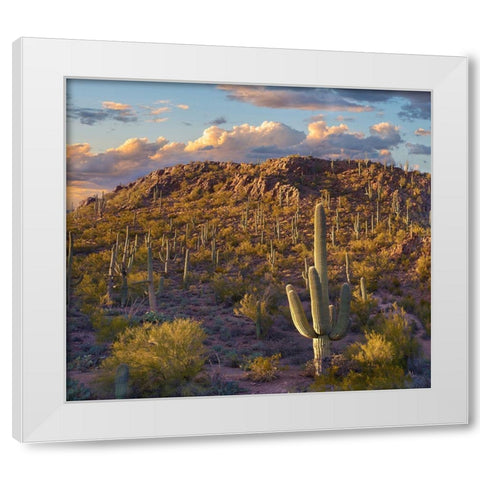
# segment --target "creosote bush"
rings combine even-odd
[[[281,353],[278,353],[268,357],[264,357],[260,356],[255,358],[247,363],[245,367],[248,370],[247,377],[251,380],[258,382],[266,382],[274,380],[278,376],[279,368],[279,362],[281,357]]]
[[[159,325],[145,324],[138,326],[127,328],[112,345],[112,353],[102,364],[105,381],[110,388],[113,384],[116,369],[121,364],[127,365],[130,373],[129,397],[175,396],[179,394],[184,383],[192,379],[202,370],[205,360],[205,348],[203,344],[206,336],[200,322],[184,318],[179,318],[170,322],[166,322]]]
[[[101,309],[95,309],[90,315],[91,323],[95,331],[96,338],[98,343],[113,341],[116,337],[128,327],[130,323],[127,317],[119,315],[111,317],[107,317]]]
[[[255,323],[257,339],[264,339],[273,323],[273,319],[267,309],[267,300],[264,298],[258,298],[253,294],[245,294],[240,303],[239,307],[234,309],[235,314],[244,316],[250,319]]]
[[[357,342],[349,346],[342,355],[337,356],[335,364],[330,365],[327,375],[320,379],[316,379],[311,388],[315,391],[334,390],[364,390],[406,388],[411,387],[412,378],[408,369],[410,365],[420,358],[420,345],[412,333],[412,328],[407,319],[404,310],[395,306],[386,316],[379,315],[375,329],[365,333],[365,342]]]

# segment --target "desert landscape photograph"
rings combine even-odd
[[[68,79],[66,83],[66,360],[68,401],[144,398],[303,393],[341,391],[430,388],[431,356],[431,92],[409,91]]]

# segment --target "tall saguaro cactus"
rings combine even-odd
[[[121,289],[121,307],[125,307],[127,302],[128,296],[128,275],[131,270],[137,250],[138,242],[138,238],[136,234],[134,244],[131,243],[129,236],[129,230],[128,225],[126,228],[125,239],[122,256],[120,262],[115,262],[115,268],[117,273],[121,275],[122,280]],[[112,252],[112,253],[116,251],[116,247]],[[118,243],[118,236],[117,241]]]
[[[341,289],[339,311],[336,317],[334,305],[329,305],[327,259],[326,238],[327,234],[326,229],[325,210],[321,204],[317,204],[315,208],[314,221],[314,265],[309,268],[308,275],[313,326],[309,324],[299,297],[291,284],[286,286],[286,290],[292,319],[299,333],[313,341],[315,374],[319,377],[324,371],[324,359],[330,355],[330,343],[344,337],[348,328],[351,296],[350,287],[346,282]]]
[[[154,283],[154,278],[153,259],[152,248],[151,233],[149,230],[145,239],[147,251],[147,277],[148,289],[149,305],[150,311],[155,312],[157,308],[156,303],[156,295]]]

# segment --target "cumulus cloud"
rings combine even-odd
[[[155,142],[149,142],[147,138],[130,138],[118,147],[108,149],[100,153],[94,153],[88,143],[73,144],[67,146],[67,173],[69,181],[94,181],[103,185],[108,184],[110,188],[125,178],[131,179],[132,175],[143,174],[155,168],[152,158],[168,141],[160,136]]]
[[[229,159],[237,160],[241,160],[245,152],[253,148],[269,146],[274,145],[279,148],[285,148],[300,143],[305,137],[304,133],[293,129],[279,122],[265,121],[259,126],[254,126],[247,124],[232,127],[232,130],[225,130],[217,126],[211,126],[204,131],[202,136],[193,141],[189,141],[185,148],[185,152],[192,152],[202,150],[209,148],[221,149],[220,154],[227,153]]]
[[[371,126],[369,130],[372,135],[376,135],[382,138],[390,138],[399,136],[399,128],[396,126],[388,122],[382,122]]]
[[[306,140],[308,142],[316,142],[324,140],[327,137],[333,135],[340,135],[345,133],[349,130],[347,125],[343,124],[336,126],[328,126],[326,122],[322,120],[308,124],[308,134]]]
[[[172,142],[161,136],[152,142],[145,138],[130,138],[118,146],[98,153],[94,152],[88,143],[78,143],[67,146],[68,178],[69,185],[80,182],[89,182],[105,189],[110,189],[121,183],[127,183],[156,169],[171,165],[205,160],[247,162],[257,161],[272,157],[297,154],[336,158],[340,157],[363,158],[366,153],[372,159],[391,160],[391,152],[401,141],[398,127],[386,122],[372,125],[368,136],[361,132],[351,131],[346,124],[330,125],[324,120],[309,123],[307,134],[279,122],[265,121],[259,125],[241,124],[226,130],[217,125],[210,126],[196,139],[186,142]]]
[[[430,155],[431,153],[431,147],[426,145],[420,144],[405,143],[409,154],[420,155]]]
[[[414,133],[418,136],[427,136],[431,135],[431,130],[426,130],[422,128],[417,128]]]
[[[361,132],[356,132],[350,131],[347,125],[343,124],[333,126],[329,126],[323,121],[313,123],[309,125],[309,132],[303,144],[299,146],[300,153],[309,152],[318,156],[330,156],[334,157],[343,156],[347,156],[353,158],[363,158],[367,153],[371,159],[379,159],[381,150],[389,150],[398,146],[402,141],[397,127],[387,122],[383,122],[370,127],[370,135],[367,136]]]
[[[335,90],[329,89],[303,88],[297,87],[291,88],[279,87],[251,86],[219,85],[219,89],[229,92],[227,96],[229,99],[252,104],[261,107],[291,109],[312,110],[342,111],[361,112],[370,111],[374,108],[370,106],[348,100],[339,95]]]

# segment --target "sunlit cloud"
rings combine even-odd
[[[323,140],[327,137],[331,135],[340,135],[348,131],[349,129],[347,125],[343,124],[336,126],[328,126],[326,122],[322,120],[308,124],[308,134],[306,140],[308,142],[315,142]]]
[[[153,115],[158,115],[171,111],[171,108],[169,107],[161,107],[157,108],[152,108],[150,112]]]
[[[372,134],[373,135],[377,135],[381,137],[385,137],[392,134],[392,132],[398,132],[399,128],[393,125],[388,122],[382,122],[371,126],[369,130]]]
[[[102,104],[103,108],[110,110],[124,111],[132,109],[131,108],[131,106],[127,104],[120,103],[111,101],[103,101]]]
[[[427,136],[431,135],[431,130],[426,130],[422,128],[417,128],[414,133],[418,136]]]
[[[162,136],[151,142],[146,138],[130,138],[118,146],[95,154],[88,143],[78,143],[67,146],[68,178],[69,185],[81,185],[77,182],[90,182],[89,189],[94,184],[108,190],[121,183],[127,183],[158,168],[177,164],[208,160],[217,161],[252,162],[269,158],[293,154],[312,155],[323,158],[363,158],[367,154],[372,160],[392,161],[392,152],[402,141],[399,134],[399,128],[387,122],[372,125],[368,137],[362,132],[351,131],[347,124],[330,125],[324,120],[309,123],[307,135],[280,122],[264,121],[259,125],[241,124],[226,130],[217,125],[211,125],[203,131],[202,135],[188,142],[172,142]]]
[[[301,88],[268,87],[260,86],[249,86],[221,85],[216,88],[229,92],[227,96],[229,99],[252,104],[261,107],[308,110],[344,111],[357,112],[364,112],[374,110],[371,106],[351,101],[342,97],[333,90],[329,89]]]
[[[184,104],[179,104],[175,106],[178,108],[184,110],[188,110],[190,107],[188,105]]]
[[[245,155],[246,151],[257,147],[274,145],[279,148],[283,148],[297,144],[305,138],[305,134],[278,122],[270,122],[266,121],[258,126],[254,126],[247,124],[232,127],[231,131],[222,129],[217,126],[211,126],[204,131],[202,136],[195,140],[188,142],[185,148],[186,153],[205,149],[222,147],[223,152],[228,152],[231,157],[224,157],[232,160],[231,156],[235,156],[235,160],[241,160]]]

